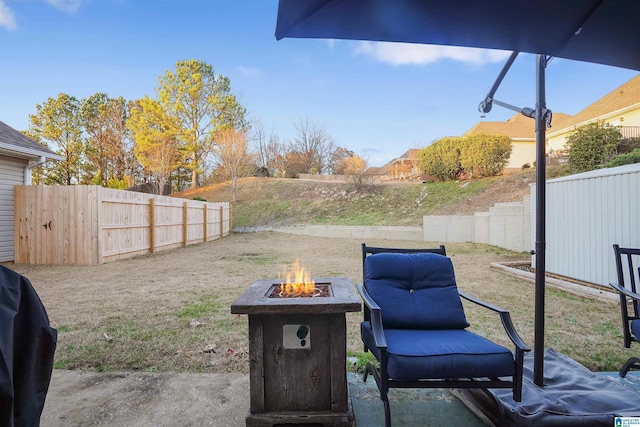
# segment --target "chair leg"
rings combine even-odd
[[[388,398],[388,394],[382,380],[380,372],[378,368],[370,362],[366,362],[365,369],[364,381],[366,382],[367,377],[369,373],[373,376],[379,391],[380,397],[382,401],[384,406],[385,418],[385,427],[391,427],[391,422],[390,407]]]
[[[365,365],[363,377],[363,382],[367,383],[368,376],[370,372],[370,364],[367,362]]]
[[[388,399],[388,396],[385,396],[386,399],[383,400],[385,415],[385,427],[391,427],[391,422],[390,407]]]
[[[633,358],[628,359],[621,370],[620,369],[619,375],[624,378],[630,369],[634,368],[635,369],[640,369],[640,358],[635,357],[631,357]]]

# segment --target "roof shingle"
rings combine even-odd
[[[4,123],[5,122],[0,121],[0,143],[3,143],[7,145],[16,147],[15,151],[22,152],[40,152],[44,155],[53,155],[56,159],[58,156],[52,151],[46,147],[40,144]]]

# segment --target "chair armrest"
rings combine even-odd
[[[531,350],[521,338],[517,332],[510,316],[510,312],[508,311],[471,296],[462,291],[458,290],[460,296],[469,301],[495,312],[499,313],[501,321],[507,335],[518,350],[526,352],[531,351]]]
[[[609,283],[610,286],[620,293],[635,300],[636,300],[640,301],[640,294],[636,293],[633,292],[617,283]]]
[[[375,342],[377,347],[386,349],[387,345],[382,324],[381,313],[381,309],[368,293],[362,284],[357,284],[356,287],[362,298],[364,303],[370,311],[371,315],[371,325]]]

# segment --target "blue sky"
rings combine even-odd
[[[210,63],[216,71],[230,78],[233,91],[247,109],[251,118],[260,119],[267,131],[273,130],[284,142],[295,137],[295,124],[305,117],[325,127],[337,145],[350,149],[368,160],[371,166],[380,166],[409,149],[423,147],[440,137],[460,135],[481,120],[498,121],[509,119],[513,112],[496,106],[483,120],[476,108],[493,83],[507,56],[505,52],[414,45],[322,40],[274,39],[277,0],[196,1],[144,0],[0,0],[0,120],[19,130],[27,129],[36,104],[64,92],[81,99],[100,91],[130,99],[155,95],[158,78],[167,69],[174,69],[177,60],[196,58]],[[554,58],[547,70],[547,107],[556,112],[574,114],[638,74],[633,71]],[[519,56],[495,98],[513,105],[535,107],[535,78],[534,55]]]

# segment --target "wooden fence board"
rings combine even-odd
[[[218,239],[230,233],[229,203],[211,203],[104,188],[97,186],[15,186],[15,262],[37,264],[96,264],[153,252]]]

